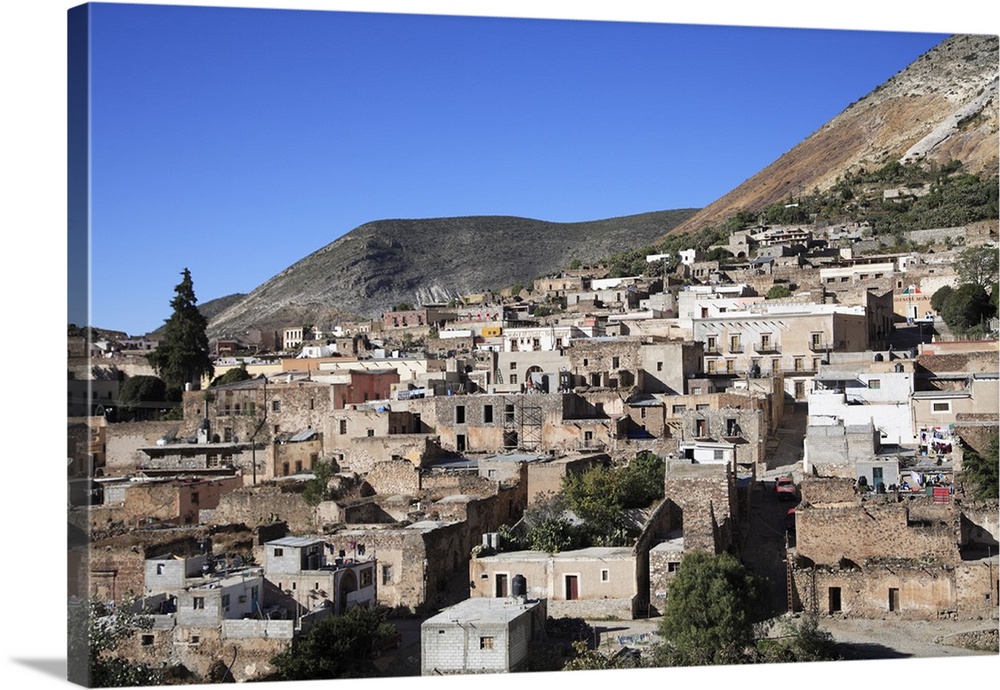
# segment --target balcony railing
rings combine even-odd
[[[777,343],[771,342],[757,342],[754,347],[755,352],[762,354],[778,354],[781,352],[780,347]]]

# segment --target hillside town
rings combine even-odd
[[[399,304],[371,320],[255,330],[211,342],[213,375],[189,383],[174,414],[162,419],[163,405],[121,397],[128,380],[157,374],[149,359],[163,335],[81,334],[69,337],[70,597],[145,614],[152,625],[121,644],[119,653],[148,665],[182,668],[202,682],[267,678],[275,658],[320,621],[359,608],[383,606],[404,633],[378,654],[385,675],[502,672],[526,670],[532,646],[559,619],[630,622],[657,619],[665,609],[669,585],[689,553],[733,554],[770,580],[777,611],[786,615],[906,621],[978,620],[995,629],[998,617],[998,511],[996,499],[980,499],[965,480],[969,457],[996,457],[1000,371],[996,316],[980,324],[974,338],[952,331],[931,302],[938,290],[963,284],[974,249],[994,255],[984,288],[996,283],[997,221],[912,233],[906,238],[917,250],[890,253],[858,225],[762,225],[734,232],[714,249],[646,256],[647,271],[613,278],[605,265],[578,265],[526,285],[438,304]],[[656,500],[625,511],[618,540],[547,550],[524,548],[525,532],[572,480],[596,468],[625,468],[656,460],[659,474]],[[644,641],[601,639],[615,653]]]

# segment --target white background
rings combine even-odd
[[[65,397],[66,135],[66,10],[76,4],[54,0],[6,0],[0,21],[3,80],[2,214],[5,245],[3,280],[3,350],[5,443],[2,447],[4,529],[0,609],[4,687],[62,687],[65,683]],[[271,7],[614,20],[998,34],[995,9],[985,16],[987,3],[967,1],[940,3],[881,3],[850,0],[822,4],[822,15],[797,3],[760,2],[662,3],[663,9],[644,1],[618,0],[611,2],[498,1],[338,2],[234,2],[220,1],[158,4],[210,4],[218,6]],[[693,669],[576,673],[573,684],[641,683],[732,684],[775,687],[808,684],[818,687],[848,688],[856,684],[891,682],[908,688],[960,682],[996,683],[999,657],[801,665],[787,668]],[[409,679],[402,681],[338,681],[336,686],[347,688],[458,687],[470,681],[461,678]],[[535,684],[570,681],[567,676],[517,676],[516,683]],[[475,678],[487,688],[499,688],[514,678],[492,676]],[[287,683],[258,686],[263,688],[293,687]],[[921,12],[928,6],[940,10],[941,14]]]

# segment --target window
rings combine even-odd
[[[727,418],[726,421],[726,434],[731,437],[739,434],[739,427],[736,418]]]
[[[465,424],[465,405],[457,405],[455,409],[455,424]]]
[[[814,348],[820,348],[822,344],[822,333],[811,333],[811,346]]]
[[[281,410],[281,401],[277,399],[276,399],[272,401],[272,411],[275,412],[280,412]]]
[[[199,644],[200,642],[200,635],[191,635],[190,639],[190,643],[193,644]]]
[[[492,650],[494,647],[494,637],[490,636],[480,636],[480,650]]]
[[[880,379],[870,379],[868,382],[868,389],[880,389],[881,386]]]
[[[512,371],[517,369],[517,363],[516,361],[512,361],[511,363],[510,361],[509,369]]]
[[[233,438],[232,427],[224,427],[223,432],[223,440],[227,443],[232,442]]]
[[[708,336],[707,339],[706,348],[708,352],[717,352],[716,336]]]
[[[702,403],[700,404],[696,404],[695,410],[699,411],[706,411],[710,409],[710,405],[706,403]]]
[[[951,411],[951,406],[950,402],[933,402],[932,405],[932,412],[937,413],[946,413]]]
[[[716,461],[720,461],[724,460],[724,451],[721,449],[713,449],[713,459]]]
[[[734,373],[735,369],[735,360],[729,358],[726,362],[726,369],[727,373]]]
[[[612,358],[612,368],[617,370],[620,366],[620,358],[616,356]]]
[[[483,419],[484,423],[493,423],[493,405],[484,405],[483,412]]]
[[[393,579],[393,567],[390,563],[390,565],[382,565],[382,585],[390,584]]]
[[[742,352],[741,336],[737,334],[738,335],[730,335],[730,352]]]
[[[715,360],[707,360],[707,373],[714,374],[716,370],[716,364]]]
[[[191,503],[195,505],[199,505],[199,493],[197,492],[192,492],[191,495]]]
[[[141,637],[141,642],[142,646],[152,646],[154,642],[154,636],[151,634],[143,634]]]
[[[685,405],[672,405],[672,414],[680,414],[684,413],[687,409]]]
[[[361,587],[368,587],[372,585],[373,579],[373,568],[369,568],[361,571],[361,577],[360,579]]]
[[[283,557],[283,548],[274,548],[273,555],[276,557]]]
[[[656,371],[660,372],[661,371],[663,370],[663,363],[664,362],[660,361],[656,363]]]
[[[156,574],[158,575],[162,575],[164,571],[164,564],[161,563],[156,565]]]
[[[339,433],[342,435],[347,434],[347,427],[348,423],[346,419],[341,419],[343,420],[339,420]]]
[[[511,374],[510,377],[510,383],[513,384],[517,384],[518,382],[518,378],[517,374]]]
[[[707,425],[706,420],[702,419],[696,419],[694,427],[695,435],[697,437],[705,437],[707,434]]]
[[[778,358],[774,358],[771,362],[772,373],[778,373],[780,370],[780,364],[781,360]]]
[[[200,609],[204,609],[205,600],[204,597],[193,597],[193,609],[199,610]]]
[[[230,603],[230,595],[228,594],[224,594],[221,598],[221,604],[224,609],[229,607]]]
[[[367,436],[370,437],[374,437],[375,433],[374,434],[374,429],[367,429]]]
[[[769,351],[772,346],[772,335],[769,333],[761,333],[761,351]]]
[[[601,569],[601,581],[604,582],[608,582],[609,580],[609,570],[605,569]]]
[[[797,356],[794,360],[794,370],[798,372],[803,370],[803,359]]]

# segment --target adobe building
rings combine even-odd
[[[503,552],[471,559],[469,567],[470,598],[503,598],[511,595],[513,583],[519,575],[523,579],[527,598],[547,600],[549,616],[564,617],[633,619],[646,610],[648,586],[648,566],[645,558],[639,558],[634,547],[590,547],[582,549],[553,553],[534,551]]]

